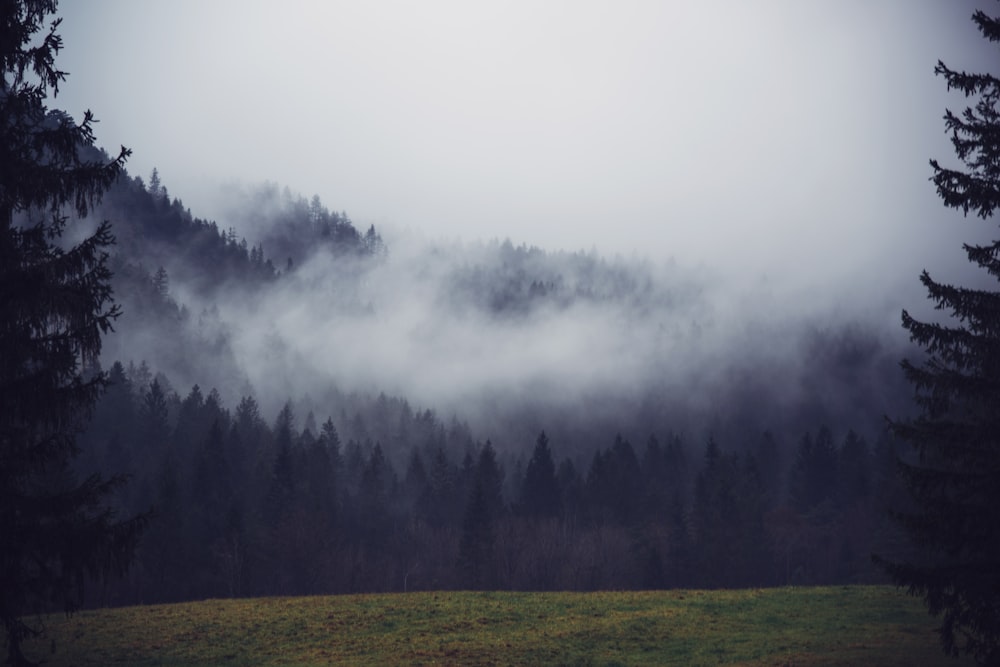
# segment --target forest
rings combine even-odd
[[[892,444],[884,436],[871,445],[851,430],[837,440],[826,426],[802,435],[788,461],[770,433],[726,450],[713,440],[695,445],[672,434],[652,435],[637,447],[619,435],[589,458],[569,456],[542,433],[524,452],[499,454],[490,442],[476,442],[465,425],[442,423],[432,411],[414,412],[403,399],[343,400],[359,408],[319,422],[311,412],[300,420],[288,403],[269,424],[250,395],[229,411],[216,393],[195,387],[183,398],[164,388],[145,368],[115,364],[110,373],[114,384],[101,401],[85,437],[87,456],[80,461],[102,469],[127,470],[134,480],[116,499],[129,513],[153,506],[156,516],[128,578],[101,591],[101,604],[183,600],[232,595],[295,595],[316,593],[448,589],[591,590],[612,588],[723,587],[878,581],[869,556],[874,547],[887,548],[894,538],[884,511],[894,492]]]
[[[224,305],[240,298],[266,304],[269,292],[304,279],[320,254],[335,267],[337,322],[376,319],[389,300],[363,287],[394,267],[394,252],[372,227],[360,234],[347,216],[269,184],[247,193],[261,242],[192,216],[153,173],[148,182],[125,175],[110,189],[98,214],[117,219],[113,285],[124,312],[100,359],[110,381],[82,435],[77,472],[125,473],[131,479],[113,498],[123,516],[152,510],[154,516],[127,577],[88,589],[88,604],[132,604],[216,597],[446,589],[576,590],[756,586],[884,581],[871,562],[871,552],[896,553],[903,547],[885,509],[902,497],[893,466],[898,451],[875,409],[904,404],[905,390],[885,398],[900,350],[860,324],[838,329],[801,326],[795,351],[807,357],[783,361],[824,382],[783,411],[766,410],[797,377],[777,371],[772,388],[751,381],[757,373],[733,371],[709,408],[692,408],[669,386],[638,376],[638,387],[622,399],[620,386],[595,384],[571,407],[540,388],[536,402],[497,390],[476,402],[450,403],[443,411],[421,396],[401,396],[306,374],[256,391],[239,353],[239,320]],[[499,327],[522,327],[545,336],[545,324],[582,308],[621,313],[636,327],[645,326],[650,313],[684,316],[703,307],[700,277],[673,266],[669,284],[642,262],[603,259],[592,253],[549,253],[504,241],[466,248],[457,262],[425,249],[418,262],[436,262],[440,280],[427,306]],[[269,352],[294,369],[293,338],[269,341]],[[851,386],[858,396],[847,407],[825,400]]]
[[[899,310],[900,294],[868,288],[869,276],[843,271],[865,249],[845,245],[800,258],[794,228],[784,227],[784,272],[737,260],[759,237],[729,251],[733,266],[690,265],[662,253],[655,259],[518,245],[510,239],[448,242],[367,225],[274,183],[230,187],[214,201],[222,222],[196,217],[154,168],[146,181],[125,169],[131,149],[108,154],[96,142],[90,110],[78,118],[46,104],[67,76],[54,62],[63,45],[54,0],[21,0],[0,8],[0,541],[0,613],[9,663],[31,665],[21,646],[45,634],[40,614],[90,607],[235,597],[455,590],[580,591],[892,583],[925,600],[946,653],[996,665],[1000,659],[998,493],[998,241],[967,242],[962,250],[979,272],[955,287],[923,269],[924,308]],[[944,206],[988,221],[1000,202],[997,173],[1000,79],[949,67],[939,60],[933,72],[975,104],[943,118],[959,166],[930,159],[931,179]],[[802,261],[841,263],[843,286],[788,278]],[[1000,21],[977,9],[971,18],[987,41],[1000,42]]]

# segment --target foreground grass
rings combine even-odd
[[[28,656],[52,666],[121,665],[553,665],[964,665],[941,654],[933,622],[918,601],[888,587],[827,587],[761,590],[567,593],[426,593],[222,600],[101,610],[46,618],[47,636],[26,645]]]

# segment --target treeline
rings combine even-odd
[[[267,248],[269,256],[274,257],[281,268],[290,269],[306,260],[319,248],[339,257],[380,257],[388,251],[385,244],[372,225],[363,233],[359,232],[346,212],[329,211],[317,194],[308,199],[272,182],[268,182],[257,186],[231,194],[233,213],[241,222],[241,226],[255,232],[262,246]]]
[[[201,293],[212,293],[221,287],[254,289],[290,270],[320,248],[338,257],[378,257],[388,252],[384,242],[373,226],[362,235],[345,213],[330,212],[315,195],[309,203],[303,196],[294,196],[286,189],[279,195],[276,186],[268,184],[257,189],[246,204],[245,225],[259,232],[260,238],[249,241],[233,227],[223,229],[214,221],[195,217],[179,198],[172,197],[155,168],[147,181],[124,173],[110,188],[93,217],[113,219],[117,256],[152,273],[164,267],[172,278]]]
[[[542,307],[561,309],[583,303],[612,303],[622,309],[676,308],[684,300],[697,298],[699,291],[679,274],[670,277],[675,281],[665,290],[662,285],[657,285],[651,266],[640,260],[607,260],[594,253],[555,251],[547,251],[523,244],[516,246],[508,239],[464,249],[471,260],[457,265],[448,273],[446,282],[450,290],[449,297],[459,304],[476,308],[496,316],[524,316]]]
[[[347,396],[329,417],[299,416],[289,402],[269,421],[252,396],[245,396],[233,410],[223,405],[218,393],[194,387],[182,398],[162,375],[153,377],[146,366],[115,364],[110,370],[111,386],[102,398],[82,439],[81,471],[128,472],[133,480],[116,498],[125,513],[153,508],[156,515],[127,579],[90,592],[90,604],[146,603],[225,596],[282,595],[433,589],[587,590],[617,588],[720,587],[850,583],[876,580],[869,553],[892,538],[885,523],[885,506],[896,488],[891,443],[882,436],[872,445],[851,431],[836,439],[829,428],[819,427],[788,447],[766,432],[745,443],[685,442],[677,435],[652,436],[638,447],[619,435],[592,453],[573,452],[569,443],[550,443],[544,433],[518,450],[498,452],[489,441],[477,441],[461,422],[443,423],[431,410],[415,411],[401,398]]]

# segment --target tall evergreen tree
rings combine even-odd
[[[296,488],[296,458],[292,448],[294,421],[294,416],[290,401],[286,402],[276,420],[274,429],[275,439],[275,455],[272,466],[270,482],[265,500],[265,514],[272,527],[285,518],[292,505]]]
[[[55,20],[45,31],[46,18],[56,11],[57,0],[19,0],[0,3],[0,407],[0,615],[7,634],[8,660],[15,665],[29,664],[22,652],[22,640],[38,632],[23,619],[29,610],[55,602],[69,611],[78,605],[86,577],[124,571],[132,557],[134,545],[145,518],[119,520],[103,502],[124,479],[90,476],[80,481],[67,474],[78,449],[75,435],[107,381],[103,373],[84,375],[83,369],[97,361],[103,338],[119,311],[112,303],[107,249],[113,240],[108,222],[102,223],[92,235],[73,247],[60,241],[70,215],[85,216],[120,173],[129,152],[123,148],[117,158],[94,162],[81,157],[84,151],[93,152],[92,115],[88,111],[79,125],[65,114],[46,109],[46,96],[55,95],[66,75],[55,66],[55,58],[62,45]]]
[[[495,524],[504,511],[502,492],[503,475],[496,458],[496,452],[488,440],[481,450],[474,470],[471,489],[462,523],[462,533],[459,545],[458,567],[463,574],[463,582],[468,586],[475,589],[492,588],[495,584],[495,562],[493,553],[495,542]]]
[[[449,460],[442,446],[438,446],[433,450],[430,471],[428,477],[429,486],[427,496],[420,505],[420,509],[426,520],[433,526],[438,528],[457,522],[460,515],[460,498],[457,471]]]
[[[394,472],[385,456],[381,443],[375,443],[361,473],[358,500],[359,519],[362,526],[361,532],[370,543],[381,545],[385,539],[388,528],[390,491],[394,485]]]
[[[975,289],[939,284],[924,270],[921,279],[937,309],[950,312],[955,324],[920,322],[903,311],[903,325],[929,355],[920,366],[905,360],[901,366],[915,390],[919,416],[891,422],[894,433],[912,446],[912,455],[899,463],[902,476],[913,502],[895,516],[918,548],[920,556],[903,563],[878,559],[897,583],[923,597],[931,613],[942,616],[941,637],[944,650],[951,654],[968,653],[984,664],[1000,664],[1000,290]],[[964,168],[948,169],[932,159],[933,181],[945,205],[989,220],[1000,202],[1000,79],[992,75],[953,71],[939,61],[934,71],[946,79],[948,89],[956,89],[978,101],[958,116],[948,110],[944,119],[956,153]],[[1000,240],[987,245],[964,245],[969,260],[1000,280]],[[1000,20],[977,10],[972,18],[986,40],[1000,42]]]
[[[838,455],[837,469],[838,473],[838,499],[842,507],[846,508],[869,497],[871,487],[870,474],[872,463],[868,445],[864,439],[851,430],[847,435]]]
[[[520,510],[526,516],[537,518],[555,517],[559,514],[561,507],[560,492],[554,463],[546,434],[542,431],[537,439],[532,457],[527,466],[523,482],[521,487]]]
[[[154,379],[142,396],[139,408],[139,432],[142,438],[143,446],[155,454],[149,458],[155,459],[165,454],[169,437],[170,423],[168,399],[159,381]]]
[[[789,488],[791,499],[796,509],[803,514],[809,514],[825,502],[833,500],[836,488],[838,455],[832,434],[827,426],[821,426],[814,440],[811,434],[806,433],[801,440],[797,450],[794,464],[790,473]]]

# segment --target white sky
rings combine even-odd
[[[90,107],[99,118],[98,142],[112,149],[123,143],[135,150],[128,169],[146,178],[155,165],[167,187],[198,215],[229,225],[212,193],[220,183],[274,181],[349,214],[359,226],[412,229],[430,237],[476,239],[505,238],[553,249],[591,249],[733,266],[800,279],[835,280],[895,267],[910,284],[935,252],[955,257],[981,221],[954,223],[933,192],[927,160],[952,156],[940,119],[946,106],[962,105],[931,72],[937,59],[973,69],[996,61],[970,21],[974,0],[801,0],[633,1],[376,2],[225,0],[62,0],[64,48],[58,63],[71,74],[55,104],[76,115]]]

